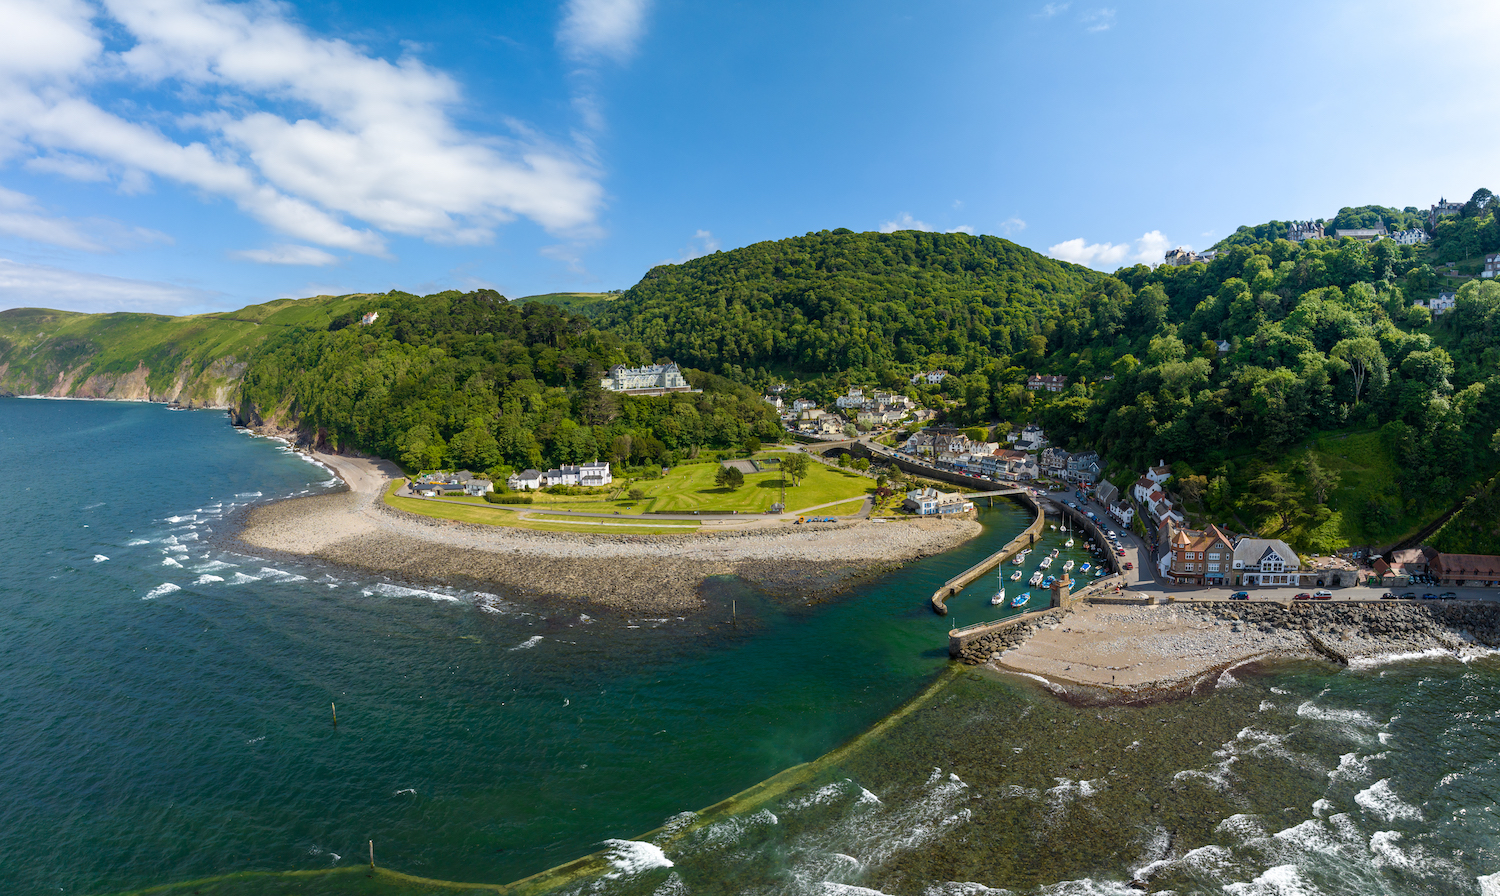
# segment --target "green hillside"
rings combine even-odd
[[[658,266],[600,314],[599,323],[643,344],[651,353],[745,381],[772,376],[814,377],[836,371],[853,380],[889,385],[904,384],[908,374],[932,365],[963,373],[1010,366],[1012,359],[1038,360],[1050,347],[1074,342],[1072,310],[1078,296],[1104,276],[1089,269],[1056,261],[998,237],[920,232],[858,233],[840,228],[713,254],[681,264]]]
[[[581,292],[566,292],[529,296],[512,300],[515,304],[531,302],[559,307],[578,315],[591,318],[597,317],[609,303],[619,298],[620,292],[589,293]]]
[[[44,309],[13,309],[0,312],[0,391],[18,394],[45,394],[55,396],[162,400],[227,407],[255,349],[271,335],[306,326],[326,327],[336,315],[360,302],[363,296],[319,297],[299,300],[283,299],[230,312],[179,317],[137,313],[85,314]]]

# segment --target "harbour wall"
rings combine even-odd
[[[939,615],[947,615],[946,600],[956,594],[983,575],[999,566],[1023,549],[1035,543],[1045,524],[1045,513],[1040,503],[1028,493],[1023,491],[1009,496],[1034,511],[1034,520],[1000,550],[944,583],[931,597],[932,608]]]

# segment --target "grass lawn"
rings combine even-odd
[[[812,516],[838,516],[851,515],[860,511],[865,503],[863,498],[852,501],[844,502],[834,506],[821,508],[814,511],[808,511]],[[796,511],[797,507],[792,509]]]
[[[400,485],[396,481],[386,492],[385,500],[392,507],[431,518],[446,519],[469,523],[556,532],[591,532],[611,534],[686,534],[698,527],[696,523],[677,521],[671,526],[643,521],[624,521],[627,525],[616,524],[611,521],[582,520],[575,522],[558,522],[558,517],[523,520],[519,511],[533,510],[527,505],[490,505],[477,498],[475,503],[453,503],[423,499],[394,497],[394,492]],[[513,506],[515,510],[500,509]]]
[[[781,474],[773,469],[748,475],[744,485],[736,491],[714,485],[718,464],[696,464],[676,467],[665,479],[636,483],[646,496],[642,506],[646,512],[739,511],[743,513],[763,513],[780,499]],[[786,501],[789,508],[807,507],[830,502],[862,497],[874,488],[874,482],[866,477],[811,462],[806,476],[799,486],[787,486]]]

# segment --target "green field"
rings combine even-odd
[[[585,293],[574,292],[545,294],[525,297],[513,300],[517,302],[532,302],[560,307],[573,313],[591,318],[596,316],[609,303],[619,298],[619,294],[609,293]]]
[[[567,518],[543,515],[533,518],[522,518],[532,507],[524,505],[491,505],[479,499],[433,501],[429,499],[395,497],[394,492],[401,485],[398,480],[388,488],[385,497],[386,503],[397,509],[428,517],[469,523],[554,532],[585,532],[609,534],[689,534],[698,527],[694,522],[674,521],[670,524],[635,520],[617,522],[584,518],[572,521],[559,521]]]

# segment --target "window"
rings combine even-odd
[[[1211,562],[1207,564],[1207,570],[1211,573],[1215,573],[1219,572],[1220,567],[1219,563]],[[1216,556],[1215,554],[1210,556]]]

